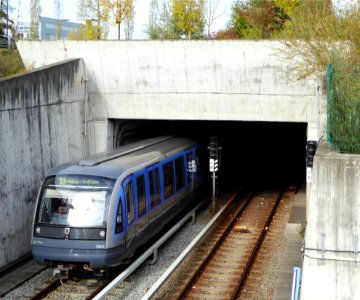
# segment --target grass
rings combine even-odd
[[[305,224],[300,224],[299,229],[299,234],[302,239],[303,239],[305,238],[306,226]]]
[[[21,58],[18,51],[15,49],[0,49],[0,78],[16,74],[25,71],[25,68]]]

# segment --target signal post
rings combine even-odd
[[[216,136],[211,136],[210,139],[210,143],[208,148],[209,150],[209,170],[212,174],[212,211],[216,211],[218,207],[219,185],[218,174],[217,174],[219,170],[221,157],[220,152],[221,148],[218,144],[218,140]]]

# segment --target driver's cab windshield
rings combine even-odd
[[[113,180],[100,177],[88,176],[80,176],[59,176],[48,178],[44,184],[41,193],[36,221],[39,223],[55,225],[61,225],[75,227],[102,227],[107,225],[107,215],[109,206],[110,198],[115,181]]]

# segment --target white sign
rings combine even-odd
[[[312,179],[312,168],[310,167],[305,168],[307,169],[306,174],[306,181],[307,183],[311,183]]]
[[[210,171],[211,172],[217,172],[218,170],[218,160],[216,159],[210,159],[209,163]]]
[[[191,173],[195,173],[197,170],[196,161],[194,160],[190,160],[192,161],[188,161],[188,171]]]

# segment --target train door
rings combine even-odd
[[[176,192],[180,191],[182,189],[186,186],[187,182],[186,181],[186,177],[185,169],[186,171],[184,156],[182,155],[174,159],[175,165],[175,176],[176,188]]]
[[[125,210],[124,217],[126,225],[126,245],[127,249],[132,248],[130,247],[135,247],[136,236],[135,215],[135,208],[134,187],[134,183],[133,176],[131,175],[124,180],[123,186],[125,197]]]
[[[161,202],[161,197],[162,191],[161,193],[160,170],[160,165],[158,164],[147,169],[147,173],[148,185],[147,183],[149,199],[148,203],[149,209],[150,215],[149,213],[150,218],[149,222],[150,222],[158,217],[161,213],[157,208]]]
[[[125,205],[124,200],[124,194],[122,188],[120,188],[119,191],[118,198],[115,209],[116,214],[114,220],[114,229],[113,240],[111,246],[113,246],[124,245],[124,249],[126,247],[125,242],[125,236],[124,232],[126,231],[125,229],[124,214],[125,208],[124,210]]]
[[[206,162],[205,159],[205,155],[202,149],[203,148],[198,147],[195,149],[195,153],[196,171],[196,177],[199,177],[203,175],[204,171],[204,167]],[[220,165],[220,160],[219,163]]]
[[[195,154],[193,149],[191,149],[185,152],[186,156],[187,170],[187,182],[192,185],[195,177],[197,164],[196,163]]]
[[[136,233],[141,240],[147,233],[145,232],[149,222],[149,217],[147,205],[147,199],[148,197],[146,189],[146,176],[145,178],[146,173],[143,171],[134,175],[135,194],[136,212],[137,217],[136,224]]]

